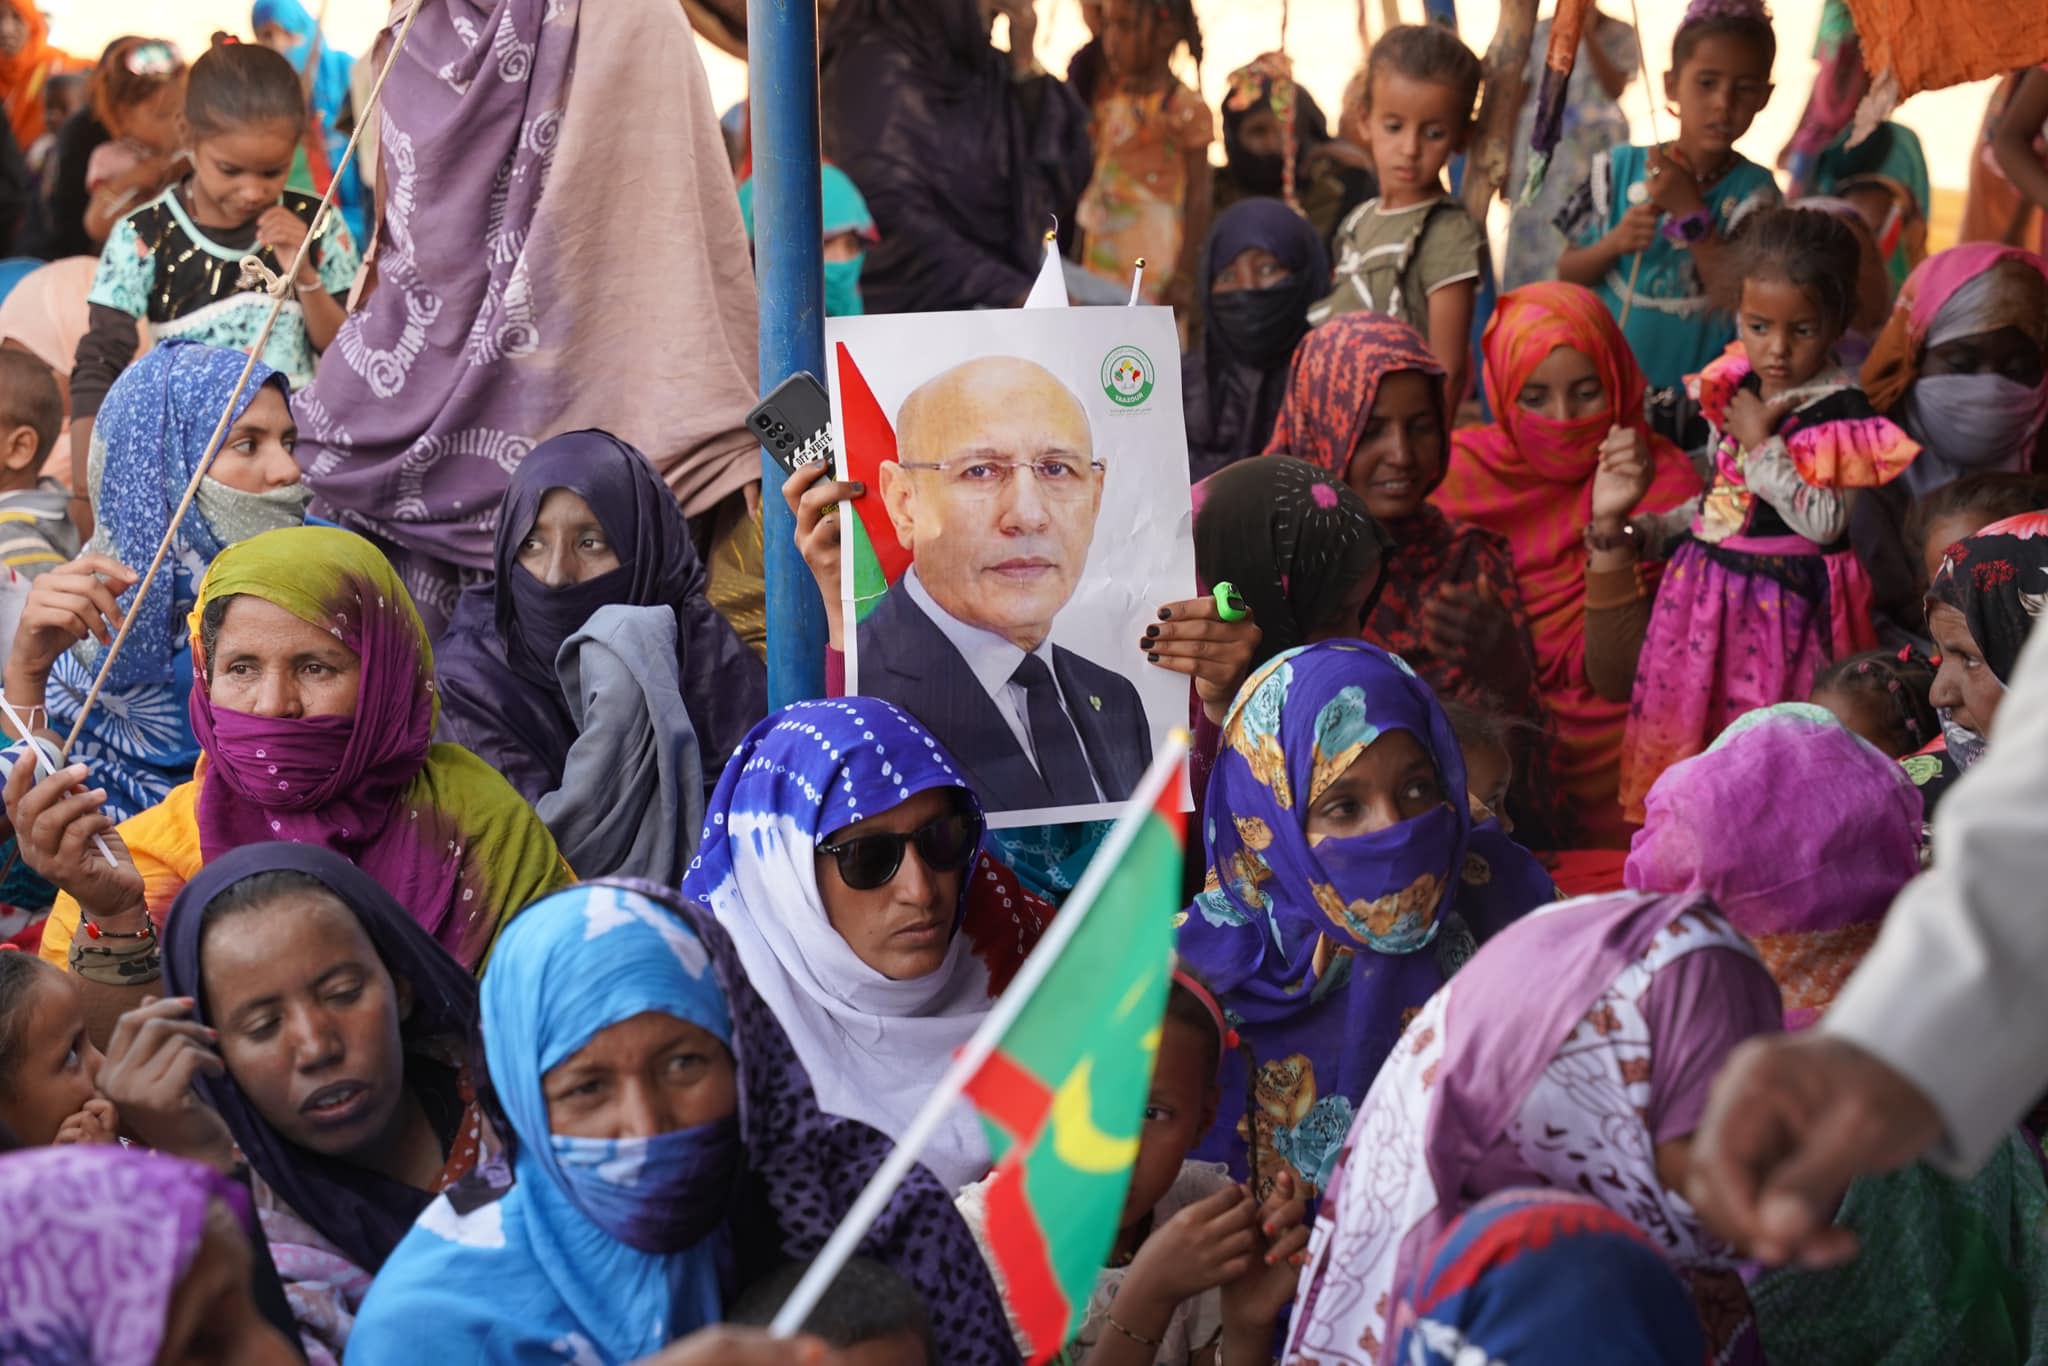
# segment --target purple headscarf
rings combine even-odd
[[[382,886],[341,856],[312,844],[270,843],[245,846],[212,860],[181,891],[164,925],[163,966],[165,990],[195,1000],[195,1016],[202,1024],[215,1025],[201,972],[201,949],[209,906],[238,884],[269,872],[295,872],[321,883],[354,914],[388,972],[411,988],[412,1006],[401,1025],[408,1047],[443,1040],[465,1047],[478,1011],[475,979],[430,937]],[[280,1136],[258,1112],[229,1073],[198,1079],[202,1096],[220,1113],[251,1168],[289,1207],[358,1266],[374,1274],[432,1196],[353,1163],[313,1153]],[[408,1065],[406,1081],[431,1117],[447,1121],[463,1111],[452,1069]],[[221,923],[221,933],[233,933],[233,918]]]
[[[676,614],[680,688],[705,762],[706,785],[714,786],[724,760],[766,712],[765,669],[705,597],[706,575],[679,504],[641,451],[604,431],[580,431],[552,438],[536,447],[515,472],[505,495],[495,539],[493,582],[465,590],[436,653],[444,738],[468,748],[496,769],[531,802],[558,788],[575,731],[561,689],[555,661],[562,645],[602,605],[671,606]],[[585,583],[550,590],[517,564],[518,551],[548,491],[571,490],[590,506],[620,560],[619,568]]]
[[[459,577],[489,567],[492,530],[508,478],[539,438],[601,422],[647,451],[692,517],[760,477],[756,446],[743,425],[756,393],[756,300],[747,241],[701,57],[684,13],[664,0],[447,0],[422,7],[382,95],[376,288],[347,319],[297,403],[301,458],[323,514],[385,541],[432,629],[455,610]],[[629,136],[618,115],[634,109]]]
[[[1811,703],[1789,703],[1741,716],[1706,752],[1668,768],[1646,797],[1646,825],[1636,834],[1623,877],[1628,889],[1656,893],[1706,893],[1757,948],[1782,993],[1788,1030],[1813,1023],[1867,952],[1895,895],[1918,873],[1922,799],[1903,768]]]
[[[1482,940],[1556,893],[1546,873],[1491,820],[1474,826],[1461,748],[1437,697],[1400,658],[1362,641],[1328,641],[1280,654],[1250,677],[1226,719],[1205,804],[1204,837],[1210,876],[1178,930],[1178,952],[1210,985],[1257,1060],[1252,1068],[1234,1051],[1224,1056],[1221,1079],[1228,1102],[1197,1151],[1265,1184],[1285,1162],[1306,1185],[1325,1187],[1355,1112],[1412,1011],[1434,994]],[[1380,735],[1406,731],[1432,762],[1444,800],[1432,809],[1370,834],[1311,840],[1305,829],[1314,803]]]
[[[247,1197],[227,1179],[199,1164],[162,1154],[117,1146],[76,1145],[25,1150],[0,1156],[0,1361],[53,1366],[153,1366],[162,1345],[170,1302],[199,1250],[209,1203],[219,1198],[247,1221]]]

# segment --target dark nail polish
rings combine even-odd
[[[1159,626],[1148,626],[1144,636],[1148,640],[1156,638],[1159,633]]]
[[[1162,607],[1158,611],[1158,616],[1160,620],[1170,620],[1172,616],[1171,608]]]
[[[1148,652],[1147,657],[1148,661],[1157,663],[1161,657],[1157,653]]]

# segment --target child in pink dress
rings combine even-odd
[[[1817,676],[1835,660],[1875,647],[1869,578],[1848,544],[1849,489],[1878,487],[1902,473],[1921,447],[1875,409],[1834,360],[1833,349],[1855,312],[1860,247],[1849,229],[1820,209],[1777,209],[1755,214],[1732,245],[1742,265],[1737,344],[1687,384],[1715,431],[1714,482],[1699,504],[1662,580],[1641,652],[1624,742],[1621,793],[1625,816],[1640,824],[1645,793],[1667,767],[1701,752],[1737,717],[1753,709],[1808,698]]]

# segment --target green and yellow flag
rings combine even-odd
[[[1150,1083],[1173,962],[1173,920],[1181,901],[1185,815],[1180,809],[1184,749],[1163,781],[1140,786],[1152,799],[1126,812],[1096,858],[1109,861],[1110,874],[1084,902],[1089,878],[1054,920],[1075,918],[1079,924],[964,1089],[979,1110],[997,1164],[988,1190],[986,1234],[1016,1321],[1029,1344],[1031,1364],[1050,1360],[1075,1335],[1120,1223]]]

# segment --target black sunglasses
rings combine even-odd
[[[880,833],[817,846],[817,852],[835,858],[841,880],[852,890],[873,890],[889,883],[900,869],[906,846],[914,842],[924,866],[935,872],[955,872],[965,867],[978,847],[982,821],[968,812],[953,810],[908,833]]]

